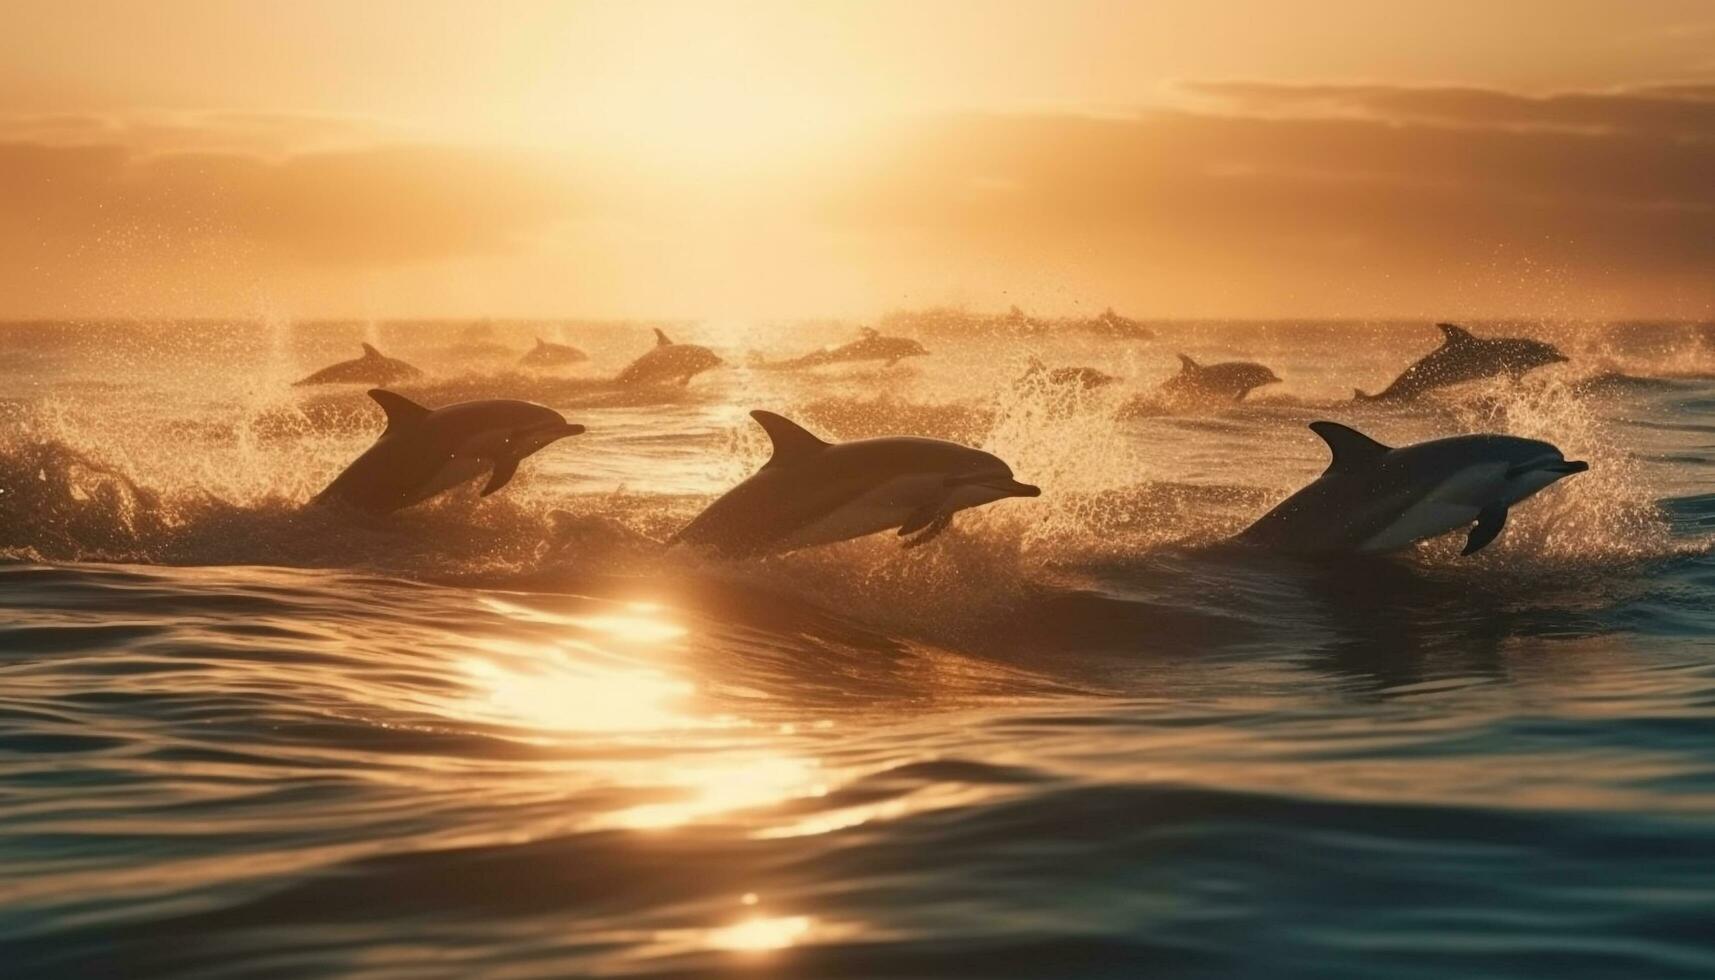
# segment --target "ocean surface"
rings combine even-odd
[[[668,331],[715,348],[733,365],[671,389],[623,389],[606,380],[651,344],[649,324],[494,324],[494,356],[459,351],[460,323],[0,324],[0,977],[45,977],[1710,977],[1715,967],[1715,345],[1695,324],[1470,323],[1480,335],[1534,335],[1559,343],[1572,362],[1402,405],[1351,403],[1441,342],[1430,323],[1165,323],[1152,341],[934,330],[928,358],[786,374],[744,366],[850,339],[856,325],[691,322]],[[890,534],[769,560],[721,563],[657,543],[768,457],[749,409],[771,408],[835,439],[906,432],[958,439],[996,453],[1044,494],[961,513],[949,533],[912,551]],[[1517,508],[1499,541],[1466,559],[1457,535],[1384,560],[1307,564],[1222,543],[1324,468],[1327,453],[1306,422],[1345,421],[1392,445],[1471,430],[1540,436],[1593,465]],[[525,461],[512,485],[484,500],[473,487],[383,519],[303,505],[380,432],[381,414],[359,387],[292,387],[313,369],[354,356],[362,339],[431,373],[397,389],[434,406],[474,397],[528,397],[589,428]],[[1149,398],[1186,352],[1201,361],[1260,360],[1285,379],[1241,404],[1172,411]],[[1120,385],[1077,393],[1017,381],[1030,357],[1122,375]],[[537,334],[586,348],[592,360],[559,373],[525,374],[509,366]]]

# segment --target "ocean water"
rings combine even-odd
[[[456,353],[459,324],[0,324],[0,976],[705,977],[1708,977],[1715,967],[1715,348],[1693,324],[1472,324],[1555,340],[1573,362],[1405,405],[1351,404],[1440,341],[1428,323],[1164,323],[1152,342],[933,333],[928,358],[791,375],[744,368],[751,351],[783,357],[851,336],[844,326],[701,323],[669,328],[737,364],[669,390],[626,391],[603,380],[650,344],[647,324],[498,324],[495,337],[521,354],[534,332],[587,348],[593,360],[560,374],[530,375]],[[995,451],[1044,494],[967,512],[935,543],[907,552],[889,535],[764,561],[716,562],[656,544],[768,456],[748,409],[778,410],[833,438],[916,431]],[[1499,541],[1468,559],[1451,537],[1387,559],[1315,565],[1232,548],[1222,541],[1322,470],[1326,451],[1304,424],[1334,418],[1394,444],[1471,430],[1541,436],[1593,466],[1518,507]],[[504,394],[548,403],[590,430],[533,456],[500,495],[463,492],[381,519],[302,506],[378,433],[381,415],[358,388],[294,389],[292,380],[354,353],[361,338],[432,373],[400,389],[432,405]],[[1259,359],[1286,379],[1240,405],[1171,412],[1148,399],[1184,351],[1202,360]],[[1029,356],[1121,374],[1123,384],[1076,395],[1015,383]]]

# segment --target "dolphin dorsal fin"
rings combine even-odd
[[[666,335],[662,329],[658,328],[654,328],[654,332],[657,338],[657,346],[671,346],[674,342]]]
[[[406,397],[384,389],[370,389],[368,394],[384,411],[388,423],[383,435],[391,433],[417,423],[429,414],[431,410],[414,402]]]
[[[1201,369],[1197,362],[1187,355],[1181,353],[1177,355],[1182,365],[1182,370],[1186,373],[1193,373]]]
[[[1333,456],[1326,472],[1331,473],[1367,465],[1389,452],[1390,448],[1351,428],[1331,421],[1311,422],[1309,428],[1326,442]]]
[[[872,327],[861,327],[860,332],[861,338],[867,340],[878,338],[880,335],[878,330]]]
[[[542,348],[547,346],[547,342],[539,336],[535,338],[535,346],[538,348]]]
[[[1457,325],[1449,323],[1439,323],[1435,325],[1443,332],[1446,346],[1473,341],[1477,339],[1466,329]]]
[[[384,356],[373,346],[366,342],[360,344],[365,358],[374,359],[380,359]]]
[[[750,415],[770,437],[774,454],[767,465],[790,463],[812,452],[828,447],[828,443],[785,417],[763,410],[753,410]]]

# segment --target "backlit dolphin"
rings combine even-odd
[[[869,361],[885,361],[887,366],[891,366],[901,359],[926,355],[930,352],[918,341],[910,338],[885,336],[873,328],[863,328],[859,339],[839,346],[816,351],[789,360],[755,363],[754,367],[770,370],[790,370],[810,368],[830,364]]]
[[[723,365],[722,359],[707,348],[692,344],[676,344],[659,328],[654,329],[657,345],[628,365],[615,379],[617,383],[625,385],[675,383],[685,387],[696,374]]]
[[[1551,344],[1526,338],[1478,338],[1463,328],[1449,323],[1436,324],[1445,337],[1442,345],[1410,366],[1384,390],[1374,396],[1355,389],[1354,398],[1361,401],[1411,399],[1436,388],[1507,374],[1516,378],[1537,367],[1569,360]]]
[[[521,460],[556,440],[585,431],[582,425],[567,423],[560,414],[542,406],[514,400],[488,400],[467,402],[431,410],[383,388],[368,392],[387,415],[387,427],[377,441],[342,472],[316,499],[316,503],[339,501],[370,513],[383,514],[416,504],[486,473],[490,476],[480,495],[486,496],[502,488],[512,478]]]
[[[1238,361],[1201,365],[1185,354],[1178,354],[1182,371],[1161,385],[1159,392],[1164,400],[1174,403],[1201,402],[1240,402],[1253,388],[1282,382],[1272,370],[1261,364]]]
[[[402,361],[387,357],[368,343],[362,343],[362,357],[330,365],[294,383],[299,386],[344,383],[390,384],[398,381],[420,377],[423,373],[419,369]]]
[[[894,529],[902,536],[917,534],[905,546],[921,545],[947,528],[955,512],[1010,497],[1038,497],[1040,489],[1015,480],[1009,466],[991,454],[946,441],[915,437],[886,437],[831,445],[784,417],[762,410],[751,413],[773,442],[773,456],[764,467],[711,504],[672,539],[730,557],[772,554],[827,544]]]
[[[589,357],[584,351],[570,345],[546,341],[538,337],[533,348],[519,359],[519,364],[524,367],[541,368],[553,367],[586,361]]]
[[[1329,445],[1333,459],[1322,476],[1275,507],[1238,536],[1241,540],[1309,556],[1388,552],[1473,524],[1462,554],[1469,555],[1485,546],[1501,532],[1511,507],[1564,477],[1587,470],[1587,462],[1566,460],[1560,450],[1547,442],[1494,434],[1467,435],[1430,441],[1393,449],[1343,425],[1320,420],[1309,427]]]

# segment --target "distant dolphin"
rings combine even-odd
[[[1149,340],[1154,337],[1154,333],[1137,321],[1118,314],[1112,307],[1108,307],[1098,316],[1092,319],[1078,321],[1076,325],[1086,332],[1116,339]]]
[[[1516,378],[1537,367],[1569,360],[1551,344],[1526,338],[1478,338],[1462,327],[1448,323],[1436,324],[1446,338],[1441,346],[1411,365],[1391,384],[1378,394],[1370,395],[1354,389],[1354,399],[1362,401],[1411,399],[1437,388],[1504,374]]]
[[[441,351],[445,356],[468,360],[486,360],[512,356],[514,351],[498,341],[491,321],[483,320],[468,326],[462,331],[457,342]]]
[[[520,358],[519,365],[529,367],[551,367],[586,361],[589,357],[584,351],[569,345],[545,341],[538,337],[534,347]]]
[[[812,352],[796,358],[775,362],[758,362],[752,366],[767,370],[790,370],[810,368],[829,364],[868,361],[885,361],[888,367],[905,358],[929,355],[929,351],[918,341],[910,338],[883,336],[875,328],[862,328],[859,339],[840,346]]]
[[[337,363],[319,370],[296,382],[296,386],[343,383],[389,384],[422,376],[422,371],[402,361],[387,357],[368,343],[361,343],[363,355],[359,358]]]
[[[955,512],[1010,497],[1038,497],[1040,488],[1017,482],[1008,466],[994,455],[949,442],[918,437],[886,437],[830,445],[784,417],[765,411],[750,412],[773,442],[773,457],[757,472],[711,504],[672,539],[730,557],[765,555],[828,544],[897,528],[901,537],[922,532],[905,543],[908,548],[923,544],[947,529]]]
[[[1050,368],[1039,358],[1030,356],[1024,374],[1018,379],[1021,384],[1039,380],[1054,388],[1075,388],[1089,390],[1117,383],[1121,379],[1092,367],[1081,366]]]
[[[560,414],[542,406],[514,400],[488,400],[467,402],[431,410],[384,388],[368,392],[386,414],[387,426],[380,438],[317,496],[316,502],[340,501],[373,514],[384,514],[418,503],[488,472],[490,476],[480,495],[487,496],[502,488],[513,477],[520,461],[556,440],[586,431],[582,425],[567,423]]]
[[[1587,462],[1566,460],[1560,450],[1546,442],[1493,434],[1457,436],[1391,449],[1344,425],[1320,420],[1309,427],[1329,445],[1333,459],[1323,475],[1282,502],[1239,535],[1238,539],[1309,556],[1388,552],[1474,523],[1462,554],[1471,555],[1494,539],[1503,529],[1509,508],[1564,477],[1587,470]]]
[[[630,385],[676,382],[682,386],[688,385],[692,377],[699,373],[723,365],[723,360],[706,347],[690,344],[676,344],[659,328],[654,329],[658,344],[629,365],[615,378],[616,383]]]
[[[1202,366],[1186,354],[1178,354],[1182,366],[1180,373],[1164,382],[1159,389],[1162,398],[1169,401],[1240,402],[1254,388],[1282,381],[1271,369],[1260,364],[1248,362],[1226,362]]]

